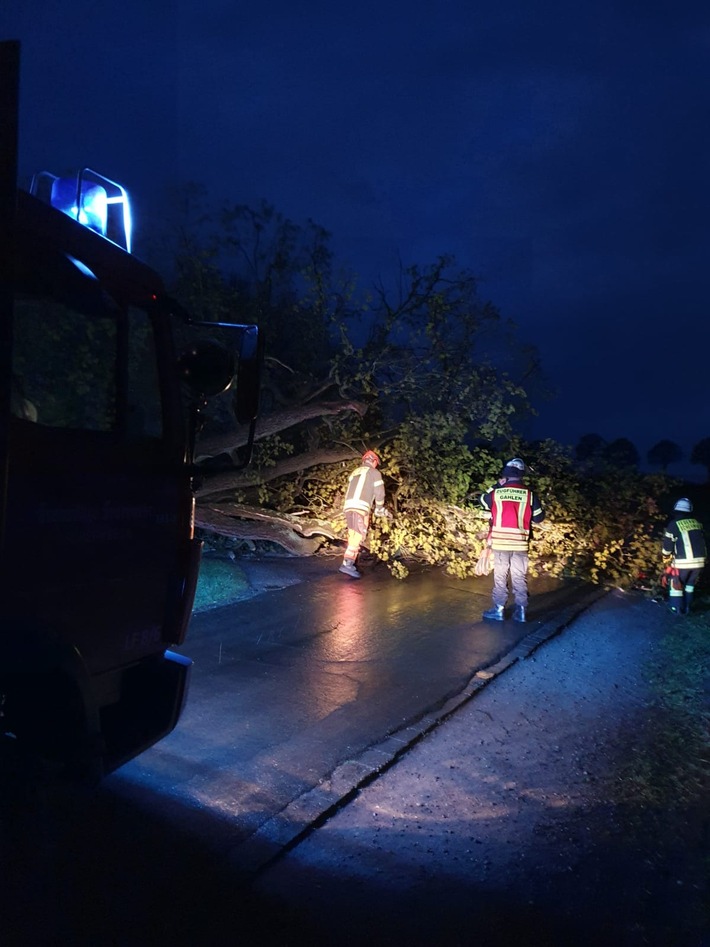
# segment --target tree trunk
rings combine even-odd
[[[199,500],[236,490],[254,486],[256,482],[267,482],[321,465],[326,465],[354,460],[360,455],[351,448],[343,448],[336,450],[317,450],[284,459],[272,467],[267,467],[257,471],[253,468],[231,471],[222,471],[206,477],[196,491],[196,495]]]
[[[253,541],[268,541],[279,545],[293,556],[306,557],[315,554],[326,539],[338,539],[337,535],[330,525],[321,521],[272,512],[257,508],[232,504],[218,504],[196,508],[195,525],[210,532],[238,539]]]
[[[256,427],[255,439],[261,440],[308,420],[321,417],[332,416],[348,411],[354,411],[362,417],[368,408],[363,403],[354,401],[322,402],[301,403],[300,404],[259,417]],[[245,427],[234,433],[198,439],[196,451],[197,461],[220,454],[229,454],[247,443],[248,432]]]
[[[230,434],[200,439],[196,449],[198,467],[202,463],[201,474],[202,480],[196,490],[197,506],[195,516],[196,525],[207,531],[244,540],[275,542],[296,557],[313,555],[326,539],[337,538],[331,527],[316,520],[278,514],[270,511],[218,501],[237,490],[252,487],[256,484],[299,473],[312,467],[351,461],[358,457],[358,451],[346,446],[317,450],[285,458],[273,467],[238,469],[230,469],[235,453],[247,440],[246,428]],[[264,439],[305,421],[352,411],[363,416],[367,405],[353,401],[314,401],[300,404],[259,417],[255,439]],[[218,469],[210,473],[210,461],[217,459]]]

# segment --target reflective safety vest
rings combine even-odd
[[[531,532],[532,523],[538,523],[544,519],[545,513],[536,495],[521,483],[509,481],[506,485],[492,487],[481,496],[481,504],[491,512],[491,524],[489,538],[493,551],[527,551]]]
[[[662,547],[663,555],[673,555],[672,565],[678,569],[690,569],[703,568],[706,562],[707,550],[702,525],[698,520],[691,516],[671,520],[665,529]]]
[[[344,512],[355,511],[365,514],[369,514],[374,500],[377,510],[384,508],[385,496],[384,483],[381,475],[376,468],[365,465],[361,465],[352,472],[349,478],[344,505]]]

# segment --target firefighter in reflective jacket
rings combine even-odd
[[[356,567],[356,562],[361,546],[367,535],[373,501],[375,505],[375,515],[389,517],[389,513],[384,506],[385,494],[383,479],[377,469],[380,463],[380,458],[374,451],[368,450],[363,454],[361,464],[350,474],[344,504],[344,509],[348,534],[347,547],[339,571],[354,578],[360,578],[360,573]]]
[[[504,467],[500,480],[481,495],[481,504],[491,513],[489,542],[493,550],[494,566],[493,607],[483,613],[483,618],[503,622],[508,595],[508,581],[509,575],[514,599],[513,619],[525,623],[528,600],[527,573],[528,569],[528,549],[533,523],[540,523],[546,516],[538,498],[533,491],[523,484],[522,479],[526,469],[525,463],[519,458],[513,458]]]
[[[662,553],[667,565],[672,569],[669,585],[669,607],[674,614],[687,614],[691,608],[695,587],[706,562],[707,550],[702,524],[692,515],[693,507],[690,499],[682,498],[675,503],[673,515],[665,529],[662,544]]]

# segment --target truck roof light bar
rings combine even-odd
[[[30,187],[30,193],[120,246],[130,253],[132,237],[132,219],[128,194],[123,186],[88,168],[82,168],[74,178],[57,176],[45,171],[34,174]]]

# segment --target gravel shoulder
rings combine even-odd
[[[597,945],[707,947],[710,941],[707,895],[708,839],[707,794],[694,808],[670,812],[630,798],[619,787],[655,744],[650,679],[663,655],[659,645],[671,616],[640,594],[614,591],[593,606],[560,635],[498,677],[256,882],[238,912],[260,918],[255,943],[458,945]],[[212,917],[215,943],[228,943],[225,931],[235,920],[226,909],[220,923]]]

